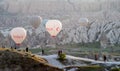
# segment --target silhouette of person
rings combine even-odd
[[[26,47],[26,52],[28,52],[28,47]]]
[[[61,53],[61,52],[59,49],[58,54],[59,57]]]
[[[107,59],[106,55],[103,55],[103,60],[106,61]]]
[[[62,54],[62,50],[60,50],[60,54]]]
[[[44,50],[42,48],[42,55],[44,55]]]
[[[62,54],[62,50],[59,50],[58,52],[58,56],[60,56]]]
[[[95,60],[98,60],[98,54],[95,54]]]
[[[13,48],[11,45],[11,50]]]

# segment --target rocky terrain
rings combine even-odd
[[[63,71],[63,70],[53,66],[49,65],[45,59],[38,57],[37,56],[26,52],[14,50],[13,48],[12,50],[10,49],[0,48],[0,71]]]
[[[44,46],[44,45],[53,43],[60,44],[67,44],[72,43],[70,44],[77,43],[83,43],[100,42],[102,46],[102,47],[106,47],[106,44],[120,44],[120,0],[79,0],[81,1],[77,0],[0,0],[0,28],[1,32],[0,39],[4,41],[2,41],[0,42],[1,46],[3,44],[9,43],[5,46],[9,46],[13,45],[12,40],[11,42],[10,37],[8,34],[11,28],[19,26],[21,26],[27,29],[28,33],[28,37],[27,38],[24,42],[23,45],[27,44],[31,46],[35,46],[39,45]],[[33,16],[40,16],[44,19],[42,20],[49,19],[59,19],[62,23],[63,24],[63,28],[56,38],[57,39],[52,39],[48,33],[46,32],[44,27],[42,23],[36,30],[36,34],[35,32],[31,26],[31,21]],[[84,25],[80,22],[80,18],[88,18],[89,22],[86,24],[88,25]]]

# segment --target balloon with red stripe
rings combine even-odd
[[[13,41],[18,45],[19,45],[23,42],[27,35],[27,31],[23,28],[21,27],[18,27],[14,28],[10,31],[10,35]]]
[[[49,34],[53,37],[57,36],[57,34],[61,31],[62,27],[62,23],[58,20],[48,20],[45,26],[47,31],[48,31]]]

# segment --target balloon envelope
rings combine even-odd
[[[51,36],[54,37],[61,31],[62,27],[62,23],[58,20],[48,20],[45,26],[46,28],[46,29]]]
[[[42,18],[39,16],[34,16],[36,17],[32,17],[31,24],[34,29],[37,29],[41,23],[42,22]]]
[[[11,37],[16,44],[21,44],[24,40],[26,37],[27,33],[25,29],[21,27],[15,27],[17,28],[13,28],[10,32]]]

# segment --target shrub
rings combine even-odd
[[[62,53],[58,55],[58,59],[61,60],[65,60],[66,58],[66,54]]]
[[[114,68],[109,71],[120,71],[120,68]]]

